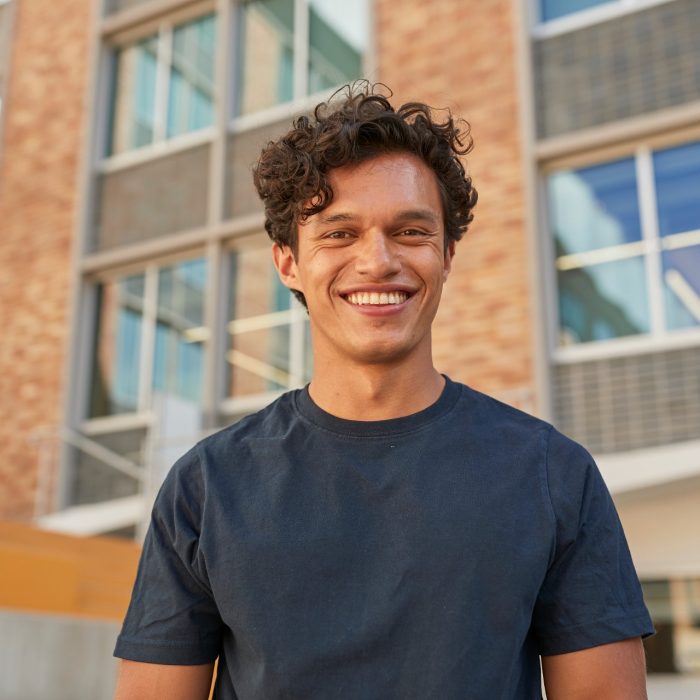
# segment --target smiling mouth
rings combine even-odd
[[[360,306],[367,305],[397,305],[406,301],[410,295],[402,291],[390,291],[388,292],[355,292],[345,295],[344,298],[351,304]]]

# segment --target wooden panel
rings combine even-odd
[[[19,523],[0,522],[0,607],[90,616],[118,620],[122,619],[129,601],[140,550],[133,542],[104,537],[82,538],[42,531]]]

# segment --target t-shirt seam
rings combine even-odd
[[[141,645],[167,647],[183,647],[200,650],[204,646],[217,646],[216,640],[210,642],[200,641],[196,643],[174,640],[157,640],[146,638],[135,638],[130,636],[120,635],[118,639],[118,643],[124,643],[138,646]]]
[[[425,429],[452,413],[463,398],[464,392],[463,386],[458,385],[459,394],[448,409],[436,416],[419,425],[404,429],[399,432],[391,431],[383,433],[377,433],[356,435],[337,431],[321,425],[311,418],[305,415],[298,405],[298,397],[295,395],[292,405],[293,410],[301,420],[319,430],[337,437],[346,438],[354,440],[382,439],[412,435]]]
[[[640,608],[638,613],[632,614],[619,615],[614,617],[608,617],[574,625],[552,627],[548,626],[546,629],[540,628],[540,633],[545,632],[548,634],[559,634],[571,631],[593,627],[603,624],[613,623],[619,621],[634,621],[642,619],[647,620],[649,612]]]

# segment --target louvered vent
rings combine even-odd
[[[554,421],[557,428],[597,454],[617,452],[696,439],[700,439],[700,346],[670,351],[560,365],[554,368]]]

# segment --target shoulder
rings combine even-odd
[[[553,429],[552,425],[546,421],[508,404],[492,396],[476,390],[464,384],[459,384],[461,391],[461,399],[459,404],[460,420],[466,422],[473,432],[478,433],[480,441],[490,441],[512,450],[524,445],[532,445],[534,440],[540,447],[541,457],[545,456],[546,444]]]
[[[291,425],[296,423],[295,396],[299,390],[293,390],[285,393],[262,409],[254,413],[245,416],[234,423],[208,436],[199,442],[193,449],[198,453],[199,459],[204,460],[219,453],[230,454],[232,450],[252,440],[282,437],[289,431]]]

